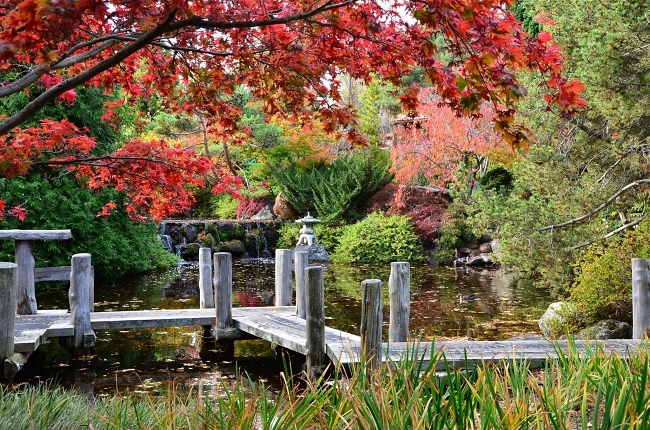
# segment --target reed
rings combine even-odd
[[[234,384],[223,384],[223,395],[199,397],[196,392],[178,393],[171,387],[164,397],[121,395],[93,399],[54,387],[32,387],[0,388],[0,428],[23,429],[241,429],[283,430],[290,429],[571,429],[635,429],[648,428],[650,421],[650,349],[647,342],[641,349],[628,356],[607,355],[599,346],[580,355],[571,343],[567,351],[556,350],[558,358],[549,360],[543,368],[535,370],[525,361],[486,363],[477,367],[454,368],[432,345],[428,358],[417,356],[417,348],[412,349],[398,361],[390,361],[370,372],[360,363],[347,372],[335,368],[327,381],[322,377],[312,381],[296,380],[289,365],[285,363],[284,384],[280,393],[271,397],[264,386],[254,382],[246,375],[240,376]]]

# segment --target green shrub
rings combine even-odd
[[[389,160],[387,154],[375,151],[371,151],[337,158],[332,163],[315,166],[305,171],[296,164],[289,164],[285,166],[270,166],[272,176],[287,199],[299,213],[311,212],[325,223],[338,218],[355,220],[361,217],[369,199],[383,186],[392,181],[393,177],[388,168]]]
[[[213,194],[210,188],[207,187],[202,189],[197,189],[194,193],[197,201],[193,207],[191,215],[193,219],[237,219],[237,208],[239,204],[239,200],[226,193]]]
[[[122,208],[121,194],[108,189],[100,194],[78,185],[73,177],[66,176],[53,178],[32,175],[10,179],[0,179],[0,194],[10,207],[21,203],[29,214],[23,223],[9,216],[0,223],[2,229],[72,229],[72,239],[59,241],[53,240],[35,241],[34,246],[36,265],[42,267],[69,266],[72,255],[76,253],[90,253],[97,277],[113,278],[176,264],[175,256],[166,253],[160,244],[155,223],[139,223],[131,220]],[[0,241],[0,261],[14,261],[13,241]],[[119,206],[108,218],[96,216],[103,206],[112,200]]]
[[[344,225],[335,223],[326,223],[316,225],[315,232],[318,242],[330,253],[334,251],[338,245],[342,232],[345,227]],[[278,228],[279,238],[277,244],[277,248],[284,249],[292,249],[296,246],[300,234],[299,231],[301,227],[298,223],[292,222],[286,222]]]
[[[377,263],[397,261],[408,261],[412,263],[421,263],[425,261],[424,249],[421,242],[414,232],[414,228],[406,216],[393,216],[387,217],[376,211],[363,220],[355,224],[343,227],[338,246],[332,255],[332,261],[347,263]]]
[[[604,245],[591,246],[574,265],[576,275],[575,280],[569,290],[570,294],[569,301],[575,304],[585,319],[583,324],[589,324],[599,320],[611,318],[632,323],[632,303],[631,258],[650,258],[650,222],[644,221],[637,229],[627,233],[624,237],[610,242]]]

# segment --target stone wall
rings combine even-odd
[[[213,252],[231,252],[234,258],[267,258],[273,256],[279,236],[277,230],[282,223],[277,221],[221,220],[168,220],[160,222],[160,234],[163,245],[186,261],[198,261],[198,251],[200,247],[210,247]]]

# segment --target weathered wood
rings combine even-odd
[[[287,249],[276,249],[275,256],[275,306],[291,306],[293,297],[292,284],[292,251]]]
[[[91,329],[90,310],[92,306],[90,302],[91,298],[91,255],[87,253],[80,253],[72,256],[71,261],[72,270],[70,276],[70,281],[69,298],[71,314],[71,321],[74,328],[74,333],[72,341],[73,348],[89,348],[94,346],[96,337]]]
[[[11,229],[9,230],[0,230],[0,240],[15,240],[22,241],[45,240],[64,240],[72,238],[71,230],[67,229],[59,230],[27,230]]]
[[[324,270],[322,266],[314,266],[305,269],[306,287],[306,346],[307,350],[306,359],[306,364],[308,376],[313,379],[318,377],[324,370],[325,352],[325,331],[324,298]]]
[[[16,312],[18,281],[18,267],[15,263],[0,262],[0,360],[2,361],[14,355],[14,333]]]
[[[212,272],[211,249],[207,247],[201,247],[199,250],[199,280],[200,302],[200,308],[214,308],[214,296],[212,284]]]
[[[233,327],[232,320],[232,257],[230,253],[220,252],[214,254],[214,289],[215,299],[214,301],[216,316],[215,328],[218,329]]]
[[[309,253],[304,251],[295,252],[294,263],[295,267],[296,297],[296,316],[303,319],[306,317],[306,287],[305,270],[309,265]]]
[[[368,279],[361,282],[362,303],[361,304],[361,344],[367,361],[372,368],[377,368],[381,362],[382,358],[382,326],[383,320],[382,297],[382,282],[377,279]]]
[[[558,348],[566,354],[569,350],[568,341],[524,340],[522,341],[459,341],[424,343],[405,342],[383,345],[384,351],[382,355],[384,361],[398,361],[408,356],[414,359],[422,359],[423,369],[428,365],[431,359],[435,360],[437,370],[444,370],[445,362],[436,353],[444,353],[447,364],[453,367],[474,367],[489,363],[497,364],[504,360],[526,361],[534,367],[542,366],[547,360],[557,358]],[[631,340],[612,339],[603,341],[593,340],[571,340],[579,354],[584,354],[589,350],[593,351],[602,348],[608,354],[615,353],[622,357],[627,357],[634,353],[644,346],[644,340]],[[328,356],[337,358],[341,364],[346,365],[358,362],[362,355],[361,345],[343,342],[338,344],[328,343]]]
[[[646,334],[650,335],[648,331],[650,327],[650,261],[642,258],[632,258],[632,299],[633,321],[633,339],[643,339]]]
[[[410,264],[407,262],[392,262],[389,280],[390,315],[389,320],[389,342],[406,342],[409,338],[410,299]]]
[[[36,268],[34,270],[34,282],[62,281],[69,281],[70,277],[71,270],[71,266],[58,266],[60,267]],[[94,277],[94,267],[91,267],[91,276]]]
[[[34,274],[34,270],[35,262],[33,252],[33,242],[28,240],[15,240],[15,261],[18,266],[18,295],[17,312],[21,315],[31,315],[37,313],[37,303],[35,295]]]

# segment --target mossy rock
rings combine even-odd
[[[241,241],[233,240],[234,241],[222,242],[219,246],[219,252],[229,252],[234,255],[240,255],[245,253],[246,249],[244,245]]]

